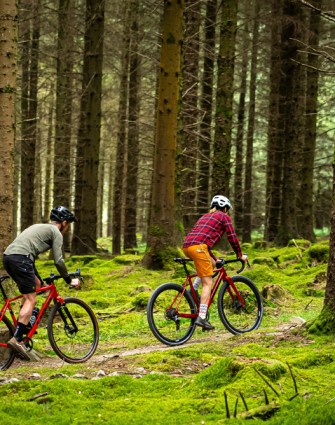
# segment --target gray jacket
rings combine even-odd
[[[54,262],[59,274],[65,277],[69,275],[63,258],[62,248],[63,244],[63,237],[60,231],[55,225],[50,223],[51,224],[36,224],[29,227],[16,237],[16,238],[7,248],[4,253],[6,255],[11,255],[15,254],[28,255],[33,262],[41,252],[43,253],[51,249],[53,250]]]

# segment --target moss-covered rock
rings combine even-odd
[[[121,255],[114,257],[113,261],[118,264],[138,264],[141,262],[142,258],[141,256],[133,254],[124,254],[126,255]]]
[[[252,264],[259,264],[266,265],[270,267],[273,267],[275,264],[275,260],[273,258],[269,257],[257,257],[252,260]]]
[[[258,362],[254,364],[254,368],[255,366],[259,372],[260,372],[271,380],[271,381],[275,381],[279,379],[279,378],[287,373],[287,368],[281,361],[274,359],[269,359],[269,360]]]
[[[305,255],[309,261],[312,265],[316,263],[323,262],[327,262],[329,257],[329,245],[319,243],[313,245],[308,249],[306,250]]]
[[[271,284],[263,286],[261,293],[264,299],[269,300],[274,302],[278,302],[283,299],[287,298],[289,296],[289,292],[281,286],[277,284]]]
[[[300,249],[306,249],[310,247],[311,246],[311,242],[309,240],[301,239],[293,239],[289,241],[287,246],[290,247],[297,247]]]
[[[260,241],[255,241],[253,245],[253,248],[257,250],[258,249],[264,249],[268,248],[269,244],[268,242],[263,240],[258,240]]]
[[[135,308],[137,310],[145,310],[148,303],[150,297],[150,293],[148,292],[141,292],[135,296],[134,297],[132,300],[132,304]]]

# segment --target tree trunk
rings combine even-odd
[[[130,54],[129,85],[129,101],[128,106],[129,110],[128,117],[129,117],[128,132],[127,168],[126,179],[125,213],[124,228],[124,249],[131,249],[137,247],[137,240],[136,236],[137,224],[137,201],[138,179],[139,145],[139,100],[140,78],[140,59],[138,42],[139,34],[138,24],[139,12],[139,0],[132,0],[131,5],[131,45]]]
[[[20,18],[21,26],[20,32],[22,39],[22,49],[21,54],[22,60],[21,64],[22,68],[22,83],[21,122],[21,191],[21,230],[22,230],[34,223],[34,200],[35,162],[36,143],[37,129],[36,125],[37,115],[37,98],[39,39],[39,15],[38,10],[39,4],[39,0],[35,0],[32,2],[20,4],[22,14]],[[32,20],[31,24],[32,28],[30,28],[30,20]]]
[[[237,131],[235,145],[236,145],[235,154],[235,165],[234,188],[234,221],[236,234],[241,237],[243,229],[243,183],[242,185],[243,177],[243,143],[244,135],[245,113],[245,102],[247,87],[247,75],[249,55],[248,54],[249,50],[248,45],[248,34],[249,32],[248,25],[250,17],[250,13],[248,10],[245,17],[246,23],[241,29],[243,33],[241,46],[241,50],[242,61],[240,65],[241,73],[240,78],[239,99],[237,111]]]
[[[202,93],[200,101],[200,106],[202,119],[200,125],[199,149],[198,158],[199,165],[198,178],[198,207],[197,212],[199,216],[208,211],[209,206],[210,184],[210,156],[212,141],[211,127],[212,123],[213,95],[214,66],[215,48],[215,31],[217,8],[217,0],[207,0],[206,9],[205,26],[204,59],[202,85]]]
[[[97,195],[101,116],[101,97],[103,41],[104,29],[104,1],[97,2],[93,0],[86,0],[86,17],[85,40],[83,74],[83,88],[81,100],[81,110],[80,127],[78,137],[78,141],[79,147],[78,152],[83,155],[82,161],[82,182],[76,181],[77,185],[76,190],[79,190],[79,196],[80,202],[76,207],[76,211],[79,221],[75,227],[75,233],[72,246],[72,252],[76,254],[84,254],[96,252],[97,222]]]
[[[304,69],[301,63],[300,44],[298,40],[302,38],[302,27],[303,23],[301,11],[301,5],[294,4],[289,0],[285,0],[283,10],[284,22],[282,36],[282,58],[279,113],[283,117],[285,130],[283,135],[284,147],[283,179],[280,222],[279,231],[275,241],[280,245],[286,245],[290,239],[298,237],[297,213],[298,215],[297,195],[299,188],[298,170],[300,157],[300,148],[304,134],[302,122],[304,118],[305,106],[305,95],[304,85],[306,80]]]
[[[115,172],[114,186],[113,205],[112,239],[112,253],[116,255],[121,253],[122,218],[122,213],[124,206],[124,198],[125,160],[127,138],[126,131],[129,76],[130,32],[130,17],[131,13],[130,8],[130,3],[128,0],[125,4],[125,22],[122,51],[122,59],[120,83],[119,112],[118,110],[118,123],[119,127],[117,137],[117,146]]]
[[[279,88],[281,76],[281,38],[282,16],[283,0],[272,0],[272,23],[271,46],[270,73],[269,117],[268,126],[267,159],[266,184],[266,197],[265,226],[264,239],[273,243],[278,233],[279,226],[282,184],[282,178],[283,136],[283,130],[279,115]]]
[[[318,95],[318,79],[319,57],[315,53],[319,45],[319,34],[321,19],[320,13],[310,13],[309,29],[310,35],[308,44],[311,49],[308,55],[307,82],[306,97],[306,113],[305,128],[304,132],[305,136],[305,141],[302,166],[301,171],[301,183],[299,204],[301,208],[301,213],[299,222],[302,224],[298,229],[302,237],[313,242],[315,241],[314,226],[313,184],[314,178],[314,164],[316,141],[317,111]],[[314,0],[313,5],[320,9],[322,4],[322,0]]]
[[[185,0],[185,28],[183,48],[183,59],[182,112],[182,128],[180,140],[182,145],[179,148],[181,152],[181,169],[178,175],[180,175],[180,208],[183,225],[186,233],[193,225],[197,216],[196,212],[197,194],[196,182],[197,172],[198,133],[198,119],[199,115],[198,104],[198,92],[199,44],[200,16],[200,3],[192,0]]]
[[[229,196],[229,187],[231,172],[231,136],[233,105],[233,87],[234,73],[235,51],[235,43],[237,24],[237,0],[228,0],[221,3],[222,15],[222,20],[220,28],[220,48],[218,60],[218,77],[215,136],[213,164],[213,175],[212,190],[213,194],[219,194]]]
[[[70,160],[70,150],[72,127],[72,94],[73,62],[72,53],[74,48],[73,41],[73,19],[74,5],[72,0],[60,0],[58,14],[58,34],[57,57],[57,74],[56,97],[55,138],[54,153],[54,185],[53,204],[56,206],[62,205],[71,208],[70,202],[71,198],[71,183],[70,168],[69,164]],[[70,233],[64,234],[64,246],[65,250],[70,250]]]
[[[258,62],[259,38],[259,30],[260,20],[259,16],[260,10],[260,0],[255,0],[254,9],[254,16],[252,36],[251,68],[250,71],[249,98],[249,110],[248,117],[247,138],[246,158],[245,173],[244,188],[243,211],[243,227],[242,238],[243,242],[251,242],[252,220],[252,199],[253,197],[252,186],[253,150],[254,140],[255,117],[256,95],[257,64]]]
[[[169,254],[176,255],[174,204],[174,199],[176,147],[178,104],[181,57],[181,48],[183,32],[183,18],[184,4],[183,0],[164,0],[164,12],[162,22],[162,38],[159,81],[155,145],[155,152],[151,208],[148,232],[147,253],[144,259],[144,263],[147,267],[156,268],[164,268],[164,262]]]
[[[329,243],[329,256],[327,272],[327,280],[325,293],[324,306],[319,316],[312,322],[308,324],[309,332],[314,333],[330,334],[333,335],[335,328],[335,152],[334,150],[333,163],[333,180],[332,203]]]
[[[15,105],[17,54],[17,13],[16,2],[13,0],[4,0],[0,2],[0,27],[1,31],[0,48],[0,126],[2,137],[1,145],[2,151],[2,158],[0,162],[0,252],[2,256],[5,249],[12,239],[13,235],[13,211],[14,189],[13,157],[14,153],[15,123]]]

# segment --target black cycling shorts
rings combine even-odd
[[[35,274],[36,274],[34,263],[29,256],[16,254],[18,255],[3,255],[3,265],[5,269],[10,276],[16,283],[18,287],[21,294],[27,294],[31,293],[36,292]]]

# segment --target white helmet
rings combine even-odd
[[[229,199],[224,196],[220,195],[215,195],[212,200],[210,208],[218,207],[220,209],[224,209],[225,207],[229,209],[233,207],[232,206],[229,200]]]

